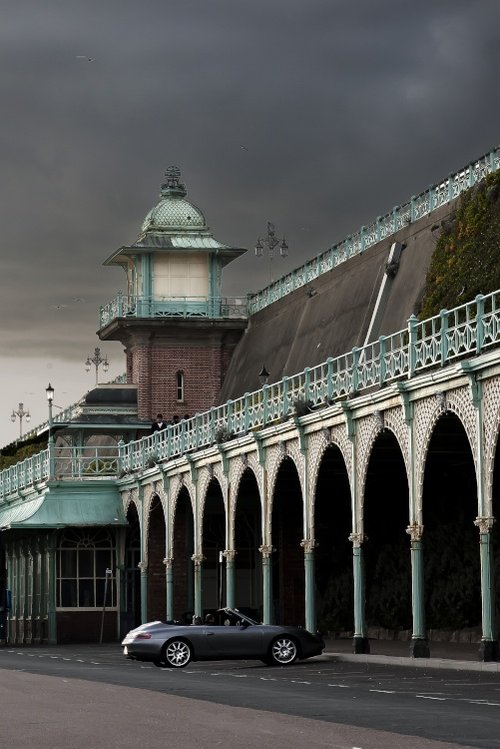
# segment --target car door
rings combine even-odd
[[[229,626],[210,626],[204,627],[207,641],[214,658],[233,658],[237,659],[248,658],[259,658],[263,653],[263,642],[262,633],[258,625],[243,626],[238,624]]]

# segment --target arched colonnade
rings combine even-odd
[[[396,388],[373,397],[358,398],[200,452],[120,481],[125,513],[139,540],[138,611],[142,620],[154,618],[185,619],[225,605],[238,606],[266,622],[279,622],[352,634],[355,652],[367,652],[372,632],[410,638],[413,655],[429,655],[429,630],[455,630],[473,637],[477,632],[485,660],[498,657],[496,611],[500,603],[494,587],[494,568],[500,565],[495,518],[499,513],[498,435],[500,427],[500,380],[461,373],[455,382]]]

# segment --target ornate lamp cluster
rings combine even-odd
[[[88,356],[85,365],[86,371],[89,372],[93,364],[95,367],[95,384],[98,385],[98,371],[101,364],[105,373],[109,370],[109,363],[107,359],[107,356],[101,357],[101,352],[99,347],[95,347],[94,356]]]
[[[269,261],[270,281],[272,283],[272,262],[274,258],[275,248],[279,245],[279,255],[284,258],[288,256],[288,247],[284,235],[280,241],[276,236],[276,232],[275,225],[269,221],[267,223],[267,233],[264,238],[258,237],[255,247],[255,253],[256,257],[261,258],[264,253],[264,248],[267,247]]]
[[[17,410],[13,410],[10,418],[13,423],[19,418],[20,424],[20,439],[22,436],[22,428],[23,418],[25,418],[28,423],[31,417],[29,410],[24,411],[24,403],[20,402]]]

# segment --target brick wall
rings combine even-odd
[[[181,418],[186,414],[190,415],[207,410],[216,403],[221,386],[223,374],[221,351],[219,346],[191,347],[180,344],[174,347],[166,347],[150,345],[142,345],[135,347],[131,354],[130,378],[138,387],[138,418],[151,419],[160,411],[168,421],[176,414]],[[184,372],[184,401],[177,401],[177,371]]]

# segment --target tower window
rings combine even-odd
[[[184,374],[181,370],[176,373],[176,400],[180,402],[184,402]]]

